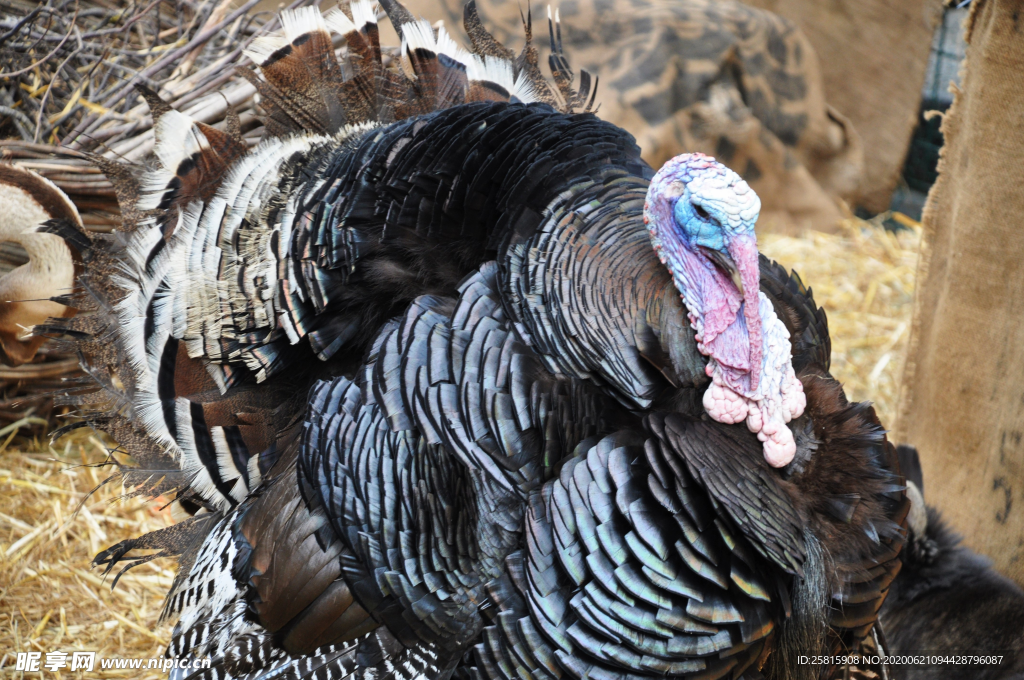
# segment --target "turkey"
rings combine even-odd
[[[829,371],[827,320],[799,279],[758,255],[753,231],[760,201],[739,177],[705,155],[682,155],[655,172],[643,162],[631,136],[589,114],[593,85],[584,73],[577,88],[551,21],[553,88],[540,75],[534,48],[513,55],[485,32],[470,2],[464,14],[473,54],[393,0],[382,3],[402,40],[401,70],[383,67],[374,8],[362,1],[323,16],[313,8],[283,14],[284,40],[265,39],[250,52],[260,72],[247,71],[266,107],[266,139],[247,152],[232,120],[225,131],[194,123],[146,91],[156,122],[158,167],[144,173],[96,158],[117,185],[126,227],[109,239],[58,229],[83,255],[81,316],[45,328],[73,344],[93,381],[66,396],[90,424],[105,428],[137,462],[120,472],[136,493],[171,495],[187,519],[167,529],[113,546],[95,558],[109,569],[176,553],[182,555],[164,615],[177,618],[168,656],[212,659],[210,670],[176,670],[175,678],[510,678],[821,677],[835,670],[798,664],[797,655],[850,649],[871,630],[899,562],[908,504],[895,455],[869,405],[848,403]],[[349,56],[337,62],[329,29],[344,35]]]

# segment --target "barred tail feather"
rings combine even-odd
[[[402,41],[403,72],[383,68],[375,14],[368,0],[361,1],[340,7],[323,18],[315,7],[282,13],[285,36],[257,42],[246,54],[258,65],[262,80],[253,70],[243,69],[239,72],[254,84],[266,101],[268,135],[281,136],[296,133],[334,134],[347,125],[401,119],[472,101],[540,101],[557,104],[538,68],[529,18],[523,18],[528,42],[518,60],[482,27],[473,2],[466,6],[465,23],[473,44],[473,54],[458,46],[444,30],[417,19],[395,0],[382,3]],[[550,62],[566,111],[592,109],[593,98],[589,75],[583,75],[581,91],[572,90],[572,74],[560,43],[560,27],[555,17],[551,31],[553,46],[558,32],[556,55]],[[348,70],[354,75],[345,80],[331,44],[330,30],[342,34],[349,46]]]
[[[266,133],[260,144],[250,150],[241,137],[237,116],[229,113],[225,130],[191,120],[144,86],[139,88],[154,118],[156,164],[148,170],[97,156],[92,159],[113,183],[122,213],[122,227],[112,235],[67,234],[84,259],[77,292],[66,300],[85,314],[39,326],[39,333],[56,334],[78,354],[89,382],[69,387],[58,400],[113,436],[133,457],[135,467],[121,466],[122,479],[135,493],[176,498],[191,512],[223,513],[239,506],[260,485],[280,450],[278,436],[302,415],[309,370],[291,375],[285,369],[338,356],[358,336],[367,335],[359,317],[329,313],[357,260],[370,248],[355,231],[312,222],[311,210],[333,211],[324,177],[336,149],[354,145],[379,126],[469,102],[498,101],[559,103],[538,70],[529,17],[524,19],[528,45],[518,58],[482,28],[471,1],[464,15],[474,51],[459,47],[444,30],[414,17],[396,0],[382,2],[402,40],[401,54],[408,72],[384,66],[373,0],[358,0],[324,15],[315,7],[283,12],[281,35],[259,38],[245,53],[257,66],[240,70],[260,93]],[[165,555],[182,551],[185,540],[161,533],[100,555],[108,566],[129,559],[132,547],[162,547]],[[582,98],[561,81],[562,111],[572,112]],[[349,48],[342,62],[335,51],[331,32],[342,34]],[[570,78],[563,57],[557,78]]]

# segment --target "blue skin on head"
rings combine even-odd
[[[661,228],[669,231],[662,236],[672,238],[671,233],[692,252],[697,252],[698,247],[727,255],[730,243],[737,237],[747,236],[754,237],[754,224],[757,218],[757,210],[750,211],[751,206],[745,207],[745,212],[753,212],[744,219],[736,213],[737,205],[726,205],[723,201],[733,203],[733,199],[739,199],[741,203],[749,203],[750,198],[757,199],[747,186],[736,196],[731,190],[736,183],[743,184],[740,177],[709,157],[697,153],[682,155],[669,160],[655,175],[649,193],[653,215],[652,233],[656,233],[658,226],[657,219],[660,214],[662,221]]]
[[[757,198],[742,182],[739,177],[710,158],[699,154],[687,154],[670,160],[655,176],[648,193],[645,215],[656,248],[672,272],[681,293],[689,286],[696,285],[696,280],[687,281],[682,272],[689,253],[696,257],[690,266],[700,262],[702,268],[717,268],[735,283],[742,296],[746,287],[757,290],[757,265],[754,226],[757,216]]]
[[[673,214],[675,225],[679,227],[687,243],[692,247],[700,247],[728,254],[727,247],[729,242],[733,237],[741,235],[754,235],[754,224],[745,221],[737,228],[733,228],[728,219],[721,219],[716,214],[716,208],[712,205],[695,205],[688,186],[673,206]]]
[[[725,232],[721,224],[707,210],[708,218],[701,216],[691,201],[691,195],[688,187],[684,193],[675,204],[673,211],[674,221],[680,227],[687,242],[692,246],[698,246],[722,252],[726,252]]]

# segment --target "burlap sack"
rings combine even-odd
[[[795,22],[807,36],[820,58],[826,100],[845,114],[861,135],[865,153],[864,174],[858,203],[875,212],[886,210],[902,169],[910,138],[916,123],[932,37],[941,13],[941,0],[745,0],[751,5],[772,11]]]
[[[939,506],[970,547],[994,558],[996,567],[1024,585],[1024,287],[1024,3],[1019,0],[974,0],[966,27],[968,47],[962,85],[941,126],[946,140],[939,162],[939,176],[928,197],[923,218],[926,248],[922,255],[910,354],[904,377],[896,439],[918,446],[922,459],[927,499]]]
[[[561,0],[559,6],[565,47],[574,70],[584,68],[599,75],[598,101],[601,117],[632,132],[643,150],[645,159],[655,167],[683,151],[700,151],[714,156],[744,176],[762,199],[763,211],[759,229],[793,233],[804,228],[834,230],[840,214],[834,198],[852,199],[858,189],[863,161],[859,137],[845,118],[826,104],[818,62],[810,42],[791,21],[731,0]],[[508,0],[478,0],[478,10],[485,25],[500,40],[517,51],[523,42],[519,4]],[[414,15],[444,18],[447,28],[460,37],[464,0],[412,0],[406,3]],[[546,60],[548,42],[545,5],[533,5],[536,42]]]

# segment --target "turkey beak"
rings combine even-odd
[[[720,270],[730,278],[736,287],[742,297],[744,294],[744,288],[739,271],[735,263],[729,255],[718,250],[704,249],[705,254],[718,266]]]

